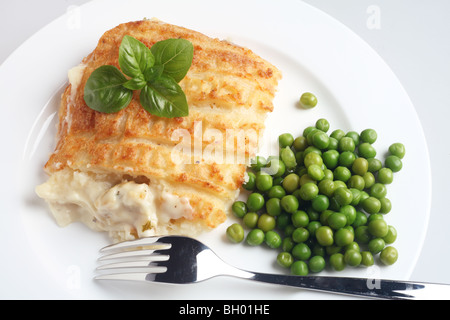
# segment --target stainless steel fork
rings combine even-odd
[[[296,287],[311,290],[364,297],[388,299],[450,299],[450,285],[376,279],[318,276],[296,276],[259,273],[247,271],[233,267],[222,260],[208,247],[195,239],[181,236],[163,236],[146,238],[114,244],[101,249],[103,255],[99,258],[100,262],[121,259],[121,261],[101,265],[96,269],[102,272],[106,270],[111,273],[96,275],[95,280],[127,280],[157,282],[177,284],[184,284],[200,282],[216,276],[230,276],[268,283]],[[116,273],[113,271],[121,269],[124,271]]]

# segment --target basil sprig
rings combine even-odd
[[[84,99],[87,105],[92,109],[100,112],[109,113],[117,112],[128,106],[132,98],[133,91],[140,90],[140,102],[143,108],[153,115],[169,118],[187,116],[189,112],[186,96],[178,83],[185,77],[192,63],[193,55],[193,44],[185,39],[168,39],[156,43],[149,49],[145,44],[130,36],[124,36],[119,49],[119,65],[121,70],[114,66],[106,65],[100,67],[93,71],[86,83],[84,90]]]

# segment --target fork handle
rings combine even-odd
[[[245,276],[246,279],[262,282],[297,287],[310,290],[334,293],[348,295],[384,299],[431,299],[435,300],[439,299],[450,299],[450,285],[404,281],[363,278],[312,276],[292,276],[247,272],[249,277]]]

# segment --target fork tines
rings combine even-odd
[[[167,268],[158,264],[158,262],[169,261],[169,255],[164,254],[164,250],[171,249],[171,243],[157,242],[162,238],[158,237],[149,237],[140,239],[122,242],[104,247],[100,251],[100,253],[106,253],[98,258],[98,261],[102,262],[110,260],[117,260],[117,262],[109,263],[98,266],[96,270],[101,271],[121,270],[121,273],[100,274],[94,278],[98,280],[137,280],[144,281],[149,273],[162,273],[166,272]],[[138,268],[141,272],[135,272]],[[131,270],[133,272],[126,272]]]

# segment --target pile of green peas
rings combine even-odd
[[[359,133],[352,131],[346,133],[338,128],[329,134],[330,124],[326,119],[318,119],[314,126],[307,127],[300,136],[295,138],[289,133],[281,134],[278,139],[280,151],[278,156],[263,157],[259,156],[252,161],[246,182],[242,186],[250,192],[246,201],[235,201],[231,207],[235,216],[242,219],[242,223],[233,223],[226,231],[228,239],[234,243],[246,242],[250,246],[264,245],[278,250],[277,263],[281,266],[287,268],[295,275],[305,275],[322,271],[328,266],[337,271],[341,271],[347,267],[373,266],[377,257],[380,262],[386,265],[393,265],[398,260],[398,251],[392,245],[397,239],[397,230],[386,222],[385,217],[393,208],[385,187],[393,182],[394,174],[402,169],[402,160],[405,154],[405,146],[401,143],[395,143],[390,146],[388,155],[383,163],[377,157],[377,152],[373,145],[377,139],[377,132],[373,129],[366,129]],[[248,230],[246,236],[244,228]]]

